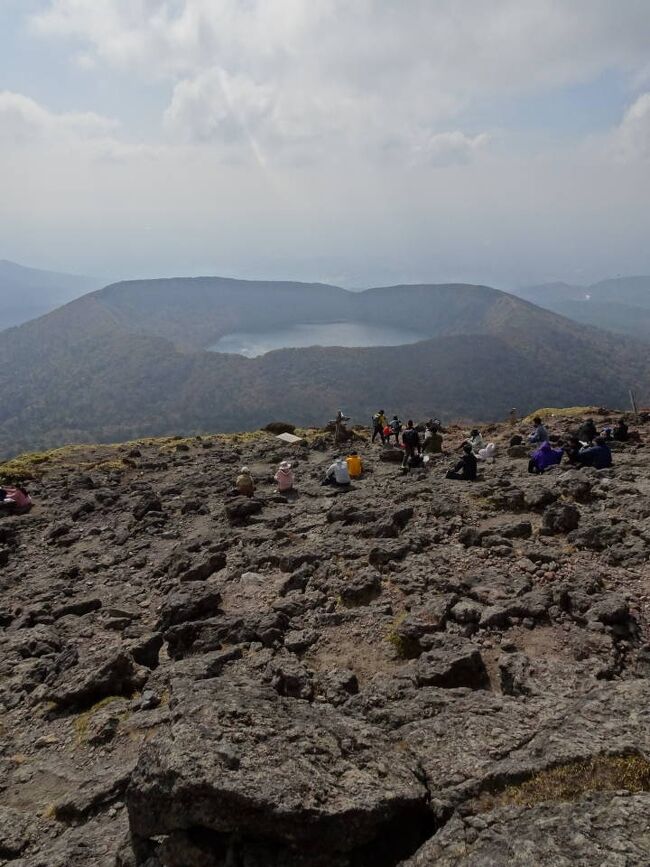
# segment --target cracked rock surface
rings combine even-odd
[[[645,865],[650,863],[650,449],[650,422],[640,422],[640,440],[616,445],[612,470],[575,470],[564,464],[539,477],[527,474],[527,450],[507,453],[512,428],[496,425],[483,432],[500,450],[473,485],[443,478],[455,453],[405,477],[378,444],[355,443],[365,462],[365,474],[346,491],[319,486],[334,449],[330,437],[314,432],[300,445],[287,447],[267,433],[68,448],[23,466],[36,506],[29,515],[0,518],[0,707],[0,864],[15,867],[378,867],[440,865]],[[298,490],[280,496],[271,477],[285,457],[294,463]],[[249,466],[258,486],[253,500],[229,495],[239,465]],[[581,418],[547,419],[553,434],[569,433]],[[453,453],[465,433],[451,427],[444,447]]]

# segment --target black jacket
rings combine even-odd
[[[402,434],[402,440],[405,447],[412,449],[420,449],[420,440],[418,432],[413,428],[406,428]]]
[[[476,480],[477,476],[477,460],[473,452],[468,453],[464,453],[454,469],[454,472],[461,472],[464,478],[468,480]]]

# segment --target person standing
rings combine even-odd
[[[408,420],[406,429],[402,432],[402,441],[404,448],[404,455],[402,463],[402,469],[410,467],[416,454],[420,456],[422,448],[418,431],[414,428],[414,424],[412,420]]]
[[[385,444],[384,428],[386,427],[386,417],[383,409],[381,409],[372,416],[373,428],[372,440],[373,444],[378,435],[379,435],[382,445]]]
[[[395,437],[395,445],[399,447],[399,441],[400,435],[402,428],[402,421],[395,414],[390,422],[391,435]],[[390,436],[389,441],[390,443]]]

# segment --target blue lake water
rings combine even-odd
[[[209,348],[212,351],[233,354],[239,354],[250,358],[259,356],[273,350],[284,348],[302,348],[311,346],[350,347],[395,346],[413,343],[427,338],[426,334],[406,329],[353,322],[322,324],[298,324],[286,328],[254,333],[239,332],[226,335]]]

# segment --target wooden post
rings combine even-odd
[[[633,389],[629,389],[629,395],[632,408],[635,418],[639,417],[638,416],[638,410]]]

